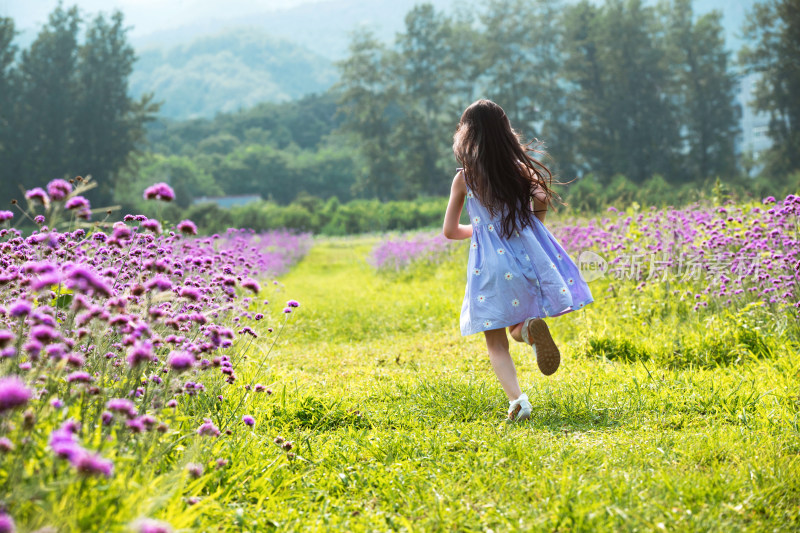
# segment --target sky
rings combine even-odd
[[[242,17],[251,14],[271,11],[319,2],[320,0],[146,0],[66,0],[64,6],[78,4],[81,10],[88,14],[93,15],[99,12],[109,13],[116,9],[123,11],[126,21],[132,28],[129,35],[138,37],[152,33],[203,21]],[[18,29],[40,28],[46,21],[48,15],[58,4],[58,0],[0,0],[0,15],[13,18]]]

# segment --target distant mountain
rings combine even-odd
[[[314,53],[300,45],[270,37],[264,30],[236,28],[208,36],[198,37],[187,44],[164,48],[148,48],[138,51],[139,59],[130,80],[130,91],[136,95],[153,91],[157,100],[165,102],[161,110],[162,116],[179,119],[210,117],[219,112],[228,112],[249,107],[264,101],[276,102],[295,99],[309,93],[326,91],[335,81],[337,75],[331,60]]]
[[[389,44],[393,43],[397,33],[404,31],[405,15],[422,0],[323,0],[280,10],[252,14],[246,18],[219,18],[130,39],[140,54],[131,81],[131,89],[134,94],[155,91],[157,99],[165,101],[161,115],[172,118],[210,117],[215,114],[249,107],[263,101],[278,102],[325,90],[336,81],[337,73],[332,62],[346,57],[351,32],[358,27],[369,27],[379,39]],[[694,0],[694,11],[699,15],[718,9],[722,14],[728,48],[734,52],[743,44],[738,37],[747,12],[756,0]],[[437,10],[452,13],[458,9],[474,10],[481,4],[476,0],[431,0]],[[592,0],[600,5],[605,0]],[[657,0],[645,0],[651,5]]]

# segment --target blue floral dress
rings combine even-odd
[[[541,221],[534,217],[533,224],[515,232],[510,238],[502,237],[501,216],[493,218],[468,187],[466,204],[473,228],[470,247],[466,289],[460,317],[461,334],[465,336],[488,330],[503,328],[517,324],[530,317],[558,316],[583,307],[593,301],[592,295],[577,266]]]

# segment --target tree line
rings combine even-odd
[[[754,99],[755,109],[771,114],[769,133],[775,144],[763,159],[765,177],[784,180],[789,188],[796,180],[785,178],[799,170],[800,76],[796,68],[800,21],[792,0],[768,0],[755,6],[744,33],[752,40],[735,61],[725,45],[720,12],[696,14],[690,0],[664,0],[652,6],[637,0],[566,3],[556,0],[491,0],[476,7],[447,14],[423,3],[410,10],[394,43],[381,43],[368,30],[353,33],[348,57],[339,63],[340,81],[327,92],[286,103],[262,105],[209,119],[177,121],[156,118],[158,107],[151,95],[131,99],[127,84],[135,59],[121,14],[92,18],[81,38],[84,23],[77,9],[56,8],[28,51],[15,49],[13,20],[0,18],[0,190],[2,198],[20,197],[20,191],[58,177],[90,174],[101,186],[93,191],[92,203],[120,203],[126,211],[142,211],[141,190],[155,181],[167,181],[175,188],[177,207],[188,208],[199,195],[257,194],[277,204],[313,207],[306,197],[391,200],[445,195],[456,165],[451,148],[452,136],[462,109],[481,96],[500,102],[523,137],[541,139],[559,180],[573,182],[562,191],[589,207],[597,191],[642,189],[649,196],[684,198],[687,188],[702,182],[708,191],[715,178],[742,180],[742,163],[735,152],[740,110],[736,103],[738,76],[747,71],[762,73]]]

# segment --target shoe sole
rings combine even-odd
[[[558,369],[561,359],[560,352],[553,339],[549,331],[547,324],[541,319],[537,318],[529,322],[528,327],[528,338],[532,339],[535,347],[537,364],[541,372],[546,376],[552,375]]]
[[[510,423],[516,422],[520,422],[525,421],[530,419],[532,413],[530,412],[524,414],[520,414],[522,410],[520,406],[518,406],[507,419]]]

